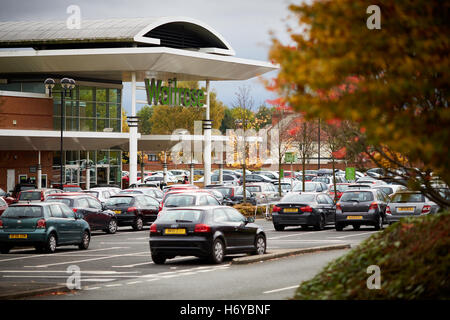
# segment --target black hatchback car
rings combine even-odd
[[[79,213],[84,220],[88,222],[91,230],[102,230],[113,235],[117,230],[117,226],[118,226],[116,217],[113,211],[105,209],[101,202],[96,198],[88,194],[80,193],[62,193],[58,194],[50,194],[44,202],[57,202],[65,204],[75,212]]]
[[[143,194],[129,193],[130,194],[125,193],[123,194],[119,193],[111,197],[105,202],[104,207],[114,212],[119,226],[132,226],[133,229],[138,231],[143,229],[144,224],[152,222],[156,219],[159,209],[159,203],[157,199]]]
[[[214,263],[221,263],[226,254],[237,253],[243,253],[264,254],[266,250],[266,235],[260,226],[255,224],[253,218],[246,218],[235,209],[227,206],[201,206],[197,207],[181,207],[169,209],[151,225],[149,242],[152,259],[155,264],[163,264],[166,260],[178,256],[195,256],[208,259]]]
[[[374,189],[360,189],[362,190],[345,191],[336,205],[335,225],[336,231],[342,231],[345,226],[352,225],[355,230],[359,229],[361,225],[369,225],[374,226],[376,230],[382,229],[386,216],[386,209],[389,198],[384,192]]]
[[[208,189],[213,189],[218,191],[222,193],[223,197],[223,204],[231,206],[238,204],[243,203],[243,186],[223,185],[219,185],[215,186],[213,185],[211,186],[207,186]],[[246,190],[246,201],[256,206],[256,196],[248,190]]]
[[[286,195],[277,203],[272,207],[272,218],[274,227],[276,231],[283,231],[286,226],[300,226],[304,228],[312,225],[316,230],[322,230],[328,224],[334,224],[335,214],[335,206],[333,201],[328,194],[320,193],[307,193],[291,192]]]

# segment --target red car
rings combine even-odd
[[[8,208],[8,205],[6,201],[1,197],[0,198],[0,216],[2,215],[4,211]]]
[[[336,183],[336,191],[337,193],[335,197],[334,189],[334,185],[332,184],[330,185],[329,190],[329,194],[332,199],[337,200],[342,196],[343,192],[347,190],[350,183]]]

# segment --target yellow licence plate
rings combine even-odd
[[[121,211],[119,210],[114,210],[115,214],[121,214]]]
[[[291,213],[296,213],[298,212],[298,208],[286,208],[282,210],[284,211],[282,212]]]
[[[398,207],[397,210],[397,212],[414,212],[414,207]]]
[[[178,235],[185,235],[186,233],[186,229],[165,229],[165,234]]]
[[[347,216],[347,220],[359,220],[363,218],[362,216]]]
[[[9,239],[27,239],[27,234],[10,234],[9,237]]]

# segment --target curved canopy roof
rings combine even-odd
[[[224,55],[235,55],[234,51],[224,38],[211,27],[197,20],[184,17],[153,17],[151,18],[135,18],[92,20],[81,20],[80,29],[70,29],[65,21],[38,21],[0,22],[0,47],[32,47],[37,50],[48,49],[108,48],[113,47],[138,47],[159,46],[199,51]]]

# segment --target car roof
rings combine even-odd
[[[29,203],[16,203],[9,205],[9,207],[26,206],[47,206],[52,204],[56,204],[53,202],[31,202]]]
[[[74,198],[82,196],[87,196],[95,198],[94,196],[88,193],[84,192],[76,192],[78,193],[72,192],[74,193],[70,192],[72,193],[60,193],[48,195],[48,197],[53,197],[51,198],[57,197]]]
[[[232,208],[232,207],[220,205],[216,205],[212,206],[195,206],[177,207],[169,208],[165,209],[168,211],[179,210],[196,210],[209,211],[213,209],[222,208]]]

